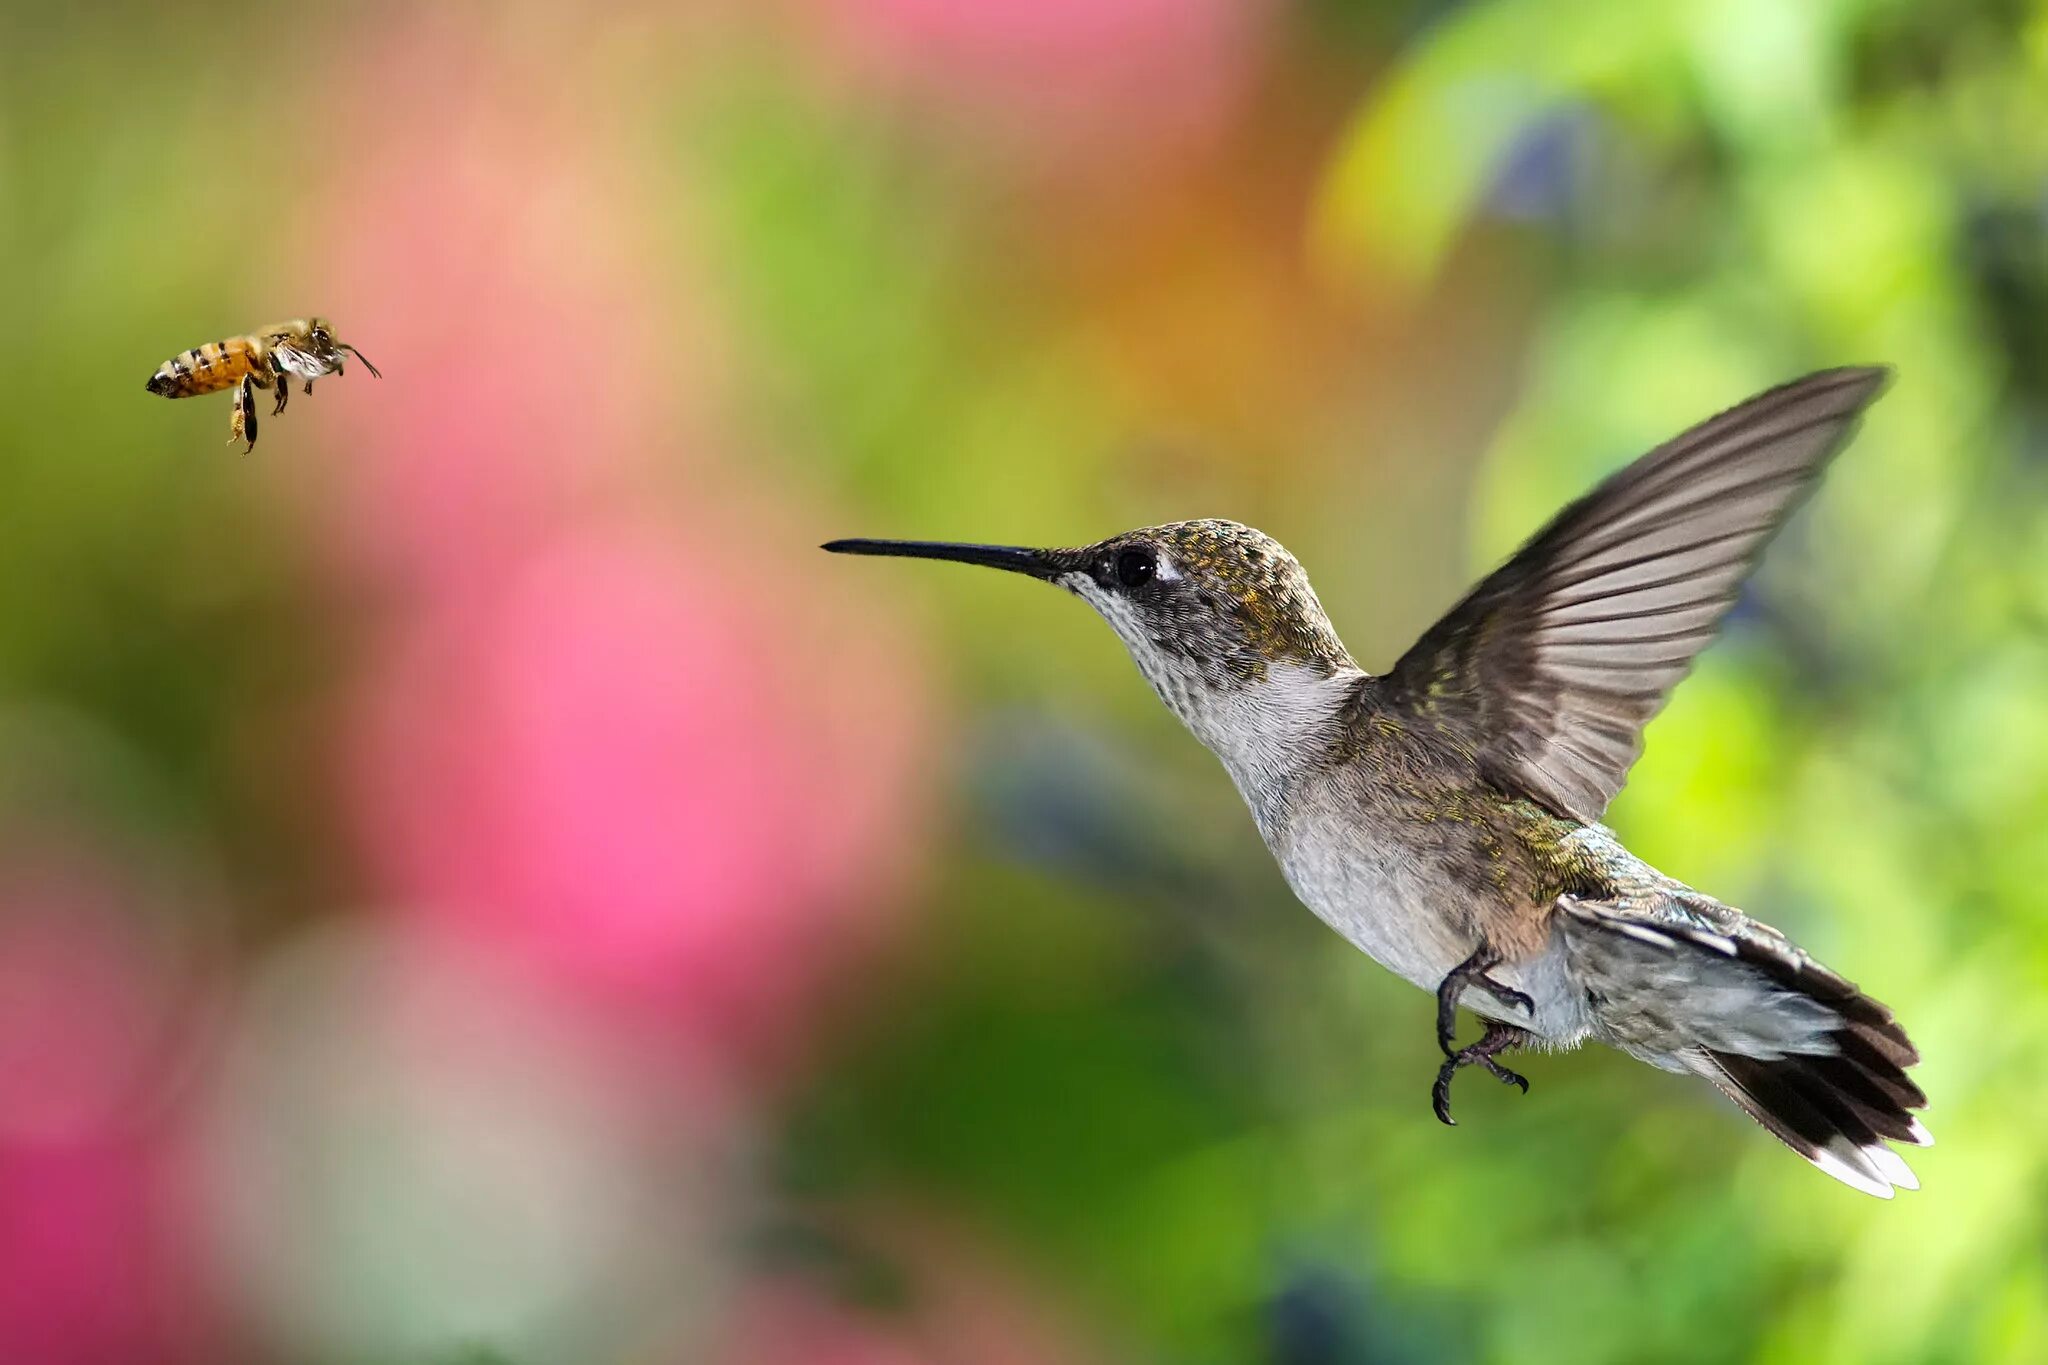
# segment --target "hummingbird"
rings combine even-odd
[[[1890,378],[1881,366],[1823,370],[1753,397],[1645,454],[1566,507],[1379,675],[1353,662],[1295,557],[1265,533],[1229,520],[1192,520],[1132,530],[1084,547],[1050,548],[848,538],[823,545],[828,552],[957,561],[1016,572],[1067,589],[1106,619],[1164,704],[1223,763],[1296,897],[1357,949],[1435,996],[1435,1032],[1444,1057],[1431,1089],[1432,1111],[1448,1125],[1453,1077],[1475,1066],[1527,1093],[1528,1081],[1498,1060],[1512,1048],[1568,1049],[1595,1040],[1663,1070],[1701,1077],[1818,1170],[1883,1199],[1919,1183],[1891,1143],[1927,1146],[1933,1141],[1914,1113],[1927,1099],[1907,1073],[1920,1057],[1890,1010],[1770,927],[1649,866],[1599,821],[1641,749],[1641,732],[1716,633],[1767,541],[1810,490]],[[1484,1025],[1477,1041],[1458,1045],[1455,1013],[1462,1004]]]

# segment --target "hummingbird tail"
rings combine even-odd
[[[1929,1146],[1933,1139],[1909,1110],[1925,1102],[1917,1087],[1900,1075],[1890,1083],[1862,1067],[1847,1055],[1795,1055],[1769,1060],[1702,1050],[1687,1062],[1763,1127],[1825,1173],[1853,1187],[1881,1198],[1890,1198],[1895,1188],[1919,1189],[1918,1179],[1887,1142]]]
[[[1648,915],[1598,901],[1565,901],[1565,937],[1575,973],[1602,1000],[1595,1034],[1648,1062],[1704,1077],[1774,1136],[1825,1173],[1866,1193],[1889,1199],[1896,1188],[1918,1189],[1917,1178],[1887,1143],[1929,1146],[1933,1140],[1911,1111],[1925,1106],[1927,1097],[1905,1072],[1920,1060],[1917,1051],[1887,1008],[1771,930],[1724,906],[1680,893]]]

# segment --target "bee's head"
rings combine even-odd
[[[341,373],[347,356],[359,360],[373,377],[382,378],[376,367],[351,345],[340,341],[330,320],[316,316],[296,320],[273,330],[268,339],[286,353],[287,367],[309,375]],[[305,361],[295,366],[291,358],[294,353]]]

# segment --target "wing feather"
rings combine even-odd
[[[1889,377],[1881,367],[1822,371],[1753,398],[1653,450],[1571,505],[1423,636],[1384,678],[1385,696],[1452,734],[1496,780],[1580,821],[1595,820],[1622,785],[1641,746],[1641,731],[1714,636],[1765,543],[1813,485]]]

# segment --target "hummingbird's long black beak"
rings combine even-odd
[[[833,553],[921,558],[975,564],[1021,573],[1047,581],[1056,579],[1071,567],[1055,552],[1028,548],[957,543],[859,539],[841,539],[826,543],[820,548]]]

